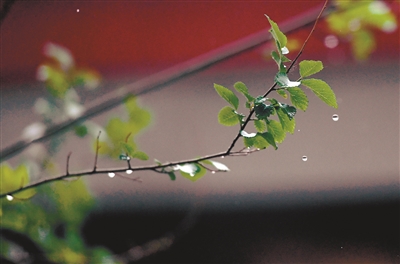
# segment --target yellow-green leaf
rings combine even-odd
[[[268,131],[273,137],[276,143],[282,143],[286,136],[286,134],[281,125],[278,121],[272,120],[271,119],[267,125]]]
[[[303,90],[297,87],[293,88],[287,88],[287,90],[290,94],[290,99],[293,105],[298,108],[304,111],[308,108],[308,102],[309,102],[307,97]]]
[[[336,97],[333,91],[329,85],[325,82],[323,80],[317,79],[305,79],[301,81],[303,85],[311,89],[315,95],[316,95],[324,102],[328,105],[334,108],[338,108]]]
[[[265,15],[267,18],[271,26],[271,30],[270,31],[273,36],[275,40],[279,42],[281,48],[282,48],[286,47],[287,43],[287,38],[283,32],[282,33],[278,26],[274,21],[269,18],[269,16]],[[281,49],[279,52],[282,53]]]
[[[323,65],[321,61],[305,60],[304,60],[299,63],[299,71],[300,75],[302,78],[310,76],[317,73],[323,69]]]
[[[220,111],[218,115],[218,120],[220,124],[227,126],[231,126],[235,125],[240,122],[238,115],[234,109],[228,106],[224,106]]]
[[[237,110],[239,105],[239,100],[237,96],[230,90],[222,85],[214,84],[214,87],[217,92],[220,96],[222,98],[225,100],[235,108],[235,110]]]

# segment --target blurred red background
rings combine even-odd
[[[149,71],[157,70],[191,58],[268,27],[264,14],[267,14],[278,23],[308,10],[322,5],[323,1],[243,1],[239,2],[225,1],[206,2],[198,1],[173,1],[86,1],[82,2],[68,1],[16,1],[1,26],[1,84],[31,81],[35,79],[36,67],[44,60],[41,50],[46,42],[51,41],[69,48],[72,52],[80,65],[85,65],[100,70],[103,76],[134,70]],[[390,34],[378,33],[378,50],[372,58],[398,58],[399,50],[399,30]],[[318,52],[318,59],[323,59],[330,51],[323,44],[323,39],[328,33],[325,23],[320,24],[305,52]],[[306,28],[295,34],[300,40],[304,40],[310,29]],[[399,1],[388,1],[391,7],[399,16]]]

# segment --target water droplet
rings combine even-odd
[[[11,201],[15,198],[11,195],[7,195],[6,197],[8,201]]]
[[[333,122],[334,121],[338,121],[339,120],[339,116],[336,114],[335,113],[332,117]]]
[[[215,174],[217,172],[215,171],[211,171],[212,174]]]
[[[121,160],[125,160],[129,161],[130,159],[130,157],[126,155],[122,154],[119,156],[120,161]]]
[[[132,174],[134,172],[130,169],[128,169],[127,171],[126,169],[126,174]]]
[[[298,129],[298,132],[300,132],[300,129]]]
[[[324,41],[324,45],[328,48],[332,49],[338,46],[339,42],[339,40],[336,36],[332,35],[329,35],[325,37]]]
[[[77,10],[78,14],[80,11],[78,8]]]
[[[308,157],[307,156],[303,156],[302,159],[303,161],[307,161],[308,159]]]
[[[225,156],[221,156],[222,160],[224,157]]]
[[[108,176],[111,178],[115,177],[115,173],[114,172],[110,172],[109,171]]]

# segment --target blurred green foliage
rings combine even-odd
[[[366,60],[376,48],[376,38],[374,32],[379,31],[390,33],[396,30],[398,26],[396,17],[385,1],[369,0],[358,0],[348,1],[336,0],[334,3],[338,11],[332,13],[326,18],[329,28],[333,34],[339,36],[341,40],[350,42],[353,56],[358,60]]]

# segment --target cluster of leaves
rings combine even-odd
[[[150,124],[151,116],[150,112],[144,109],[139,106],[135,97],[133,96],[127,96],[124,101],[124,105],[128,114],[126,121],[122,118],[116,117],[110,119],[104,129],[101,140],[98,142],[94,142],[95,145],[99,154],[107,155],[112,158],[123,160],[128,160],[132,158],[136,158],[140,160],[148,160],[149,158],[147,154],[139,150],[134,141],[134,137],[141,131]]]
[[[81,234],[81,226],[82,222],[95,204],[95,201],[88,191],[84,182],[80,179],[72,182],[55,182],[52,186],[48,185],[40,186],[37,191],[37,195],[33,199],[21,201],[17,195],[13,201],[2,202],[2,206],[3,214],[0,219],[2,228],[11,230],[25,235],[27,239],[38,245],[45,254],[45,258],[54,263],[116,263],[110,258],[111,254],[107,249],[100,247],[89,247],[85,244]],[[18,243],[20,241],[8,241],[2,239],[0,250],[2,255],[13,260],[12,252],[23,252]],[[28,255],[28,259],[34,257]],[[24,261],[20,258],[19,262]]]
[[[90,211],[94,208],[95,200],[81,179],[71,182],[59,181],[52,184],[24,190],[1,198],[0,223],[3,230],[11,230],[22,235],[40,247],[45,253],[45,257],[55,263],[101,263],[105,261],[112,263],[111,254],[108,250],[101,248],[87,248],[80,233],[81,224]],[[99,74],[93,70],[76,67],[73,56],[68,49],[53,43],[47,43],[44,48],[44,54],[48,60],[38,67],[37,76],[38,80],[43,81],[48,93],[48,97],[36,99],[34,110],[42,117],[42,121],[33,123],[25,128],[22,137],[27,140],[33,140],[42,136],[47,127],[67,119],[74,119],[80,116],[85,110],[77,92],[78,88],[83,87],[90,91],[96,88],[101,80]],[[30,152],[14,170],[8,162],[3,162],[0,166],[0,194],[9,193],[29,185],[31,176],[44,175],[46,171],[54,173],[58,169],[52,159],[52,153],[56,152],[60,143],[62,142],[61,138],[52,138],[46,149],[43,143],[36,143]],[[0,248],[1,255],[11,259],[16,259],[12,252],[23,251],[17,241],[3,239]],[[90,129],[95,130],[99,127],[92,123],[80,124],[74,128],[75,134],[81,137],[86,136]],[[136,104],[131,100],[127,100],[130,108],[134,108]],[[133,113],[138,109],[131,109]]]
[[[334,2],[338,11],[329,15],[326,19],[331,32],[335,34],[345,41],[350,41],[352,52],[355,58],[359,60],[366,60],[372,52],[376,49],[376,41],[373,30],[379,30],[388,33],[393,32],[397,27],[396,17],[393,12],[384,1],[374,0],[352,1],[340,1],[338,0]]]
[[[222,108],[218,115],[218,120],[221,125],[230,126],[240,124],[240,134],[243,138],[245,147],[250,148],[266,149],[270,145],[277,149],[277,143],[282,143],[288,132],[293,134],[295,129],[295,115],[298,109],[306,111],[309,101],[304,91],[302,90],[301,85],[308,88],[325,103],[332,107],[337,108],[336,96],[328,84],[322,80],[311,78],[305,78],[317,73],[323,69],[323,65],[321,61],[316,61],[306,60],[299,63],[299,70],[300,78],[296,81],[290,81],[287,74],[287,66],[284,64],[291,61],[286,56],[289,52],[287,45],[287,37],[281,31],[276,23],[267,17],[271,27],[270,31],[275,41],[276,47],[276,51],[272,51],[271,56],[278,66],[278,71],[275,77],[276,83],[270,91],[274,90],[281,96],[286,99],[290,94],[290,100],[293,105],[282,103],[275,99],[267,97],[268,93],[264,95],[256,96],[251,95],[246,85],[242,82],[238,82],[234,84],[234,88],[246,98],[245,107],[250,110],[248,116],[238,112],[239,103],[239,99],[232,90],[218,84],[214,84],[214,88],[221,97],[231,105]],[[249,133],[244,130],[249,121],[253,121],[257,133]],[[255,118],[251,119],[254,113]],[[277,120],[271,118],[275,116]],[[278,88],[274,88],[277,84]]]

